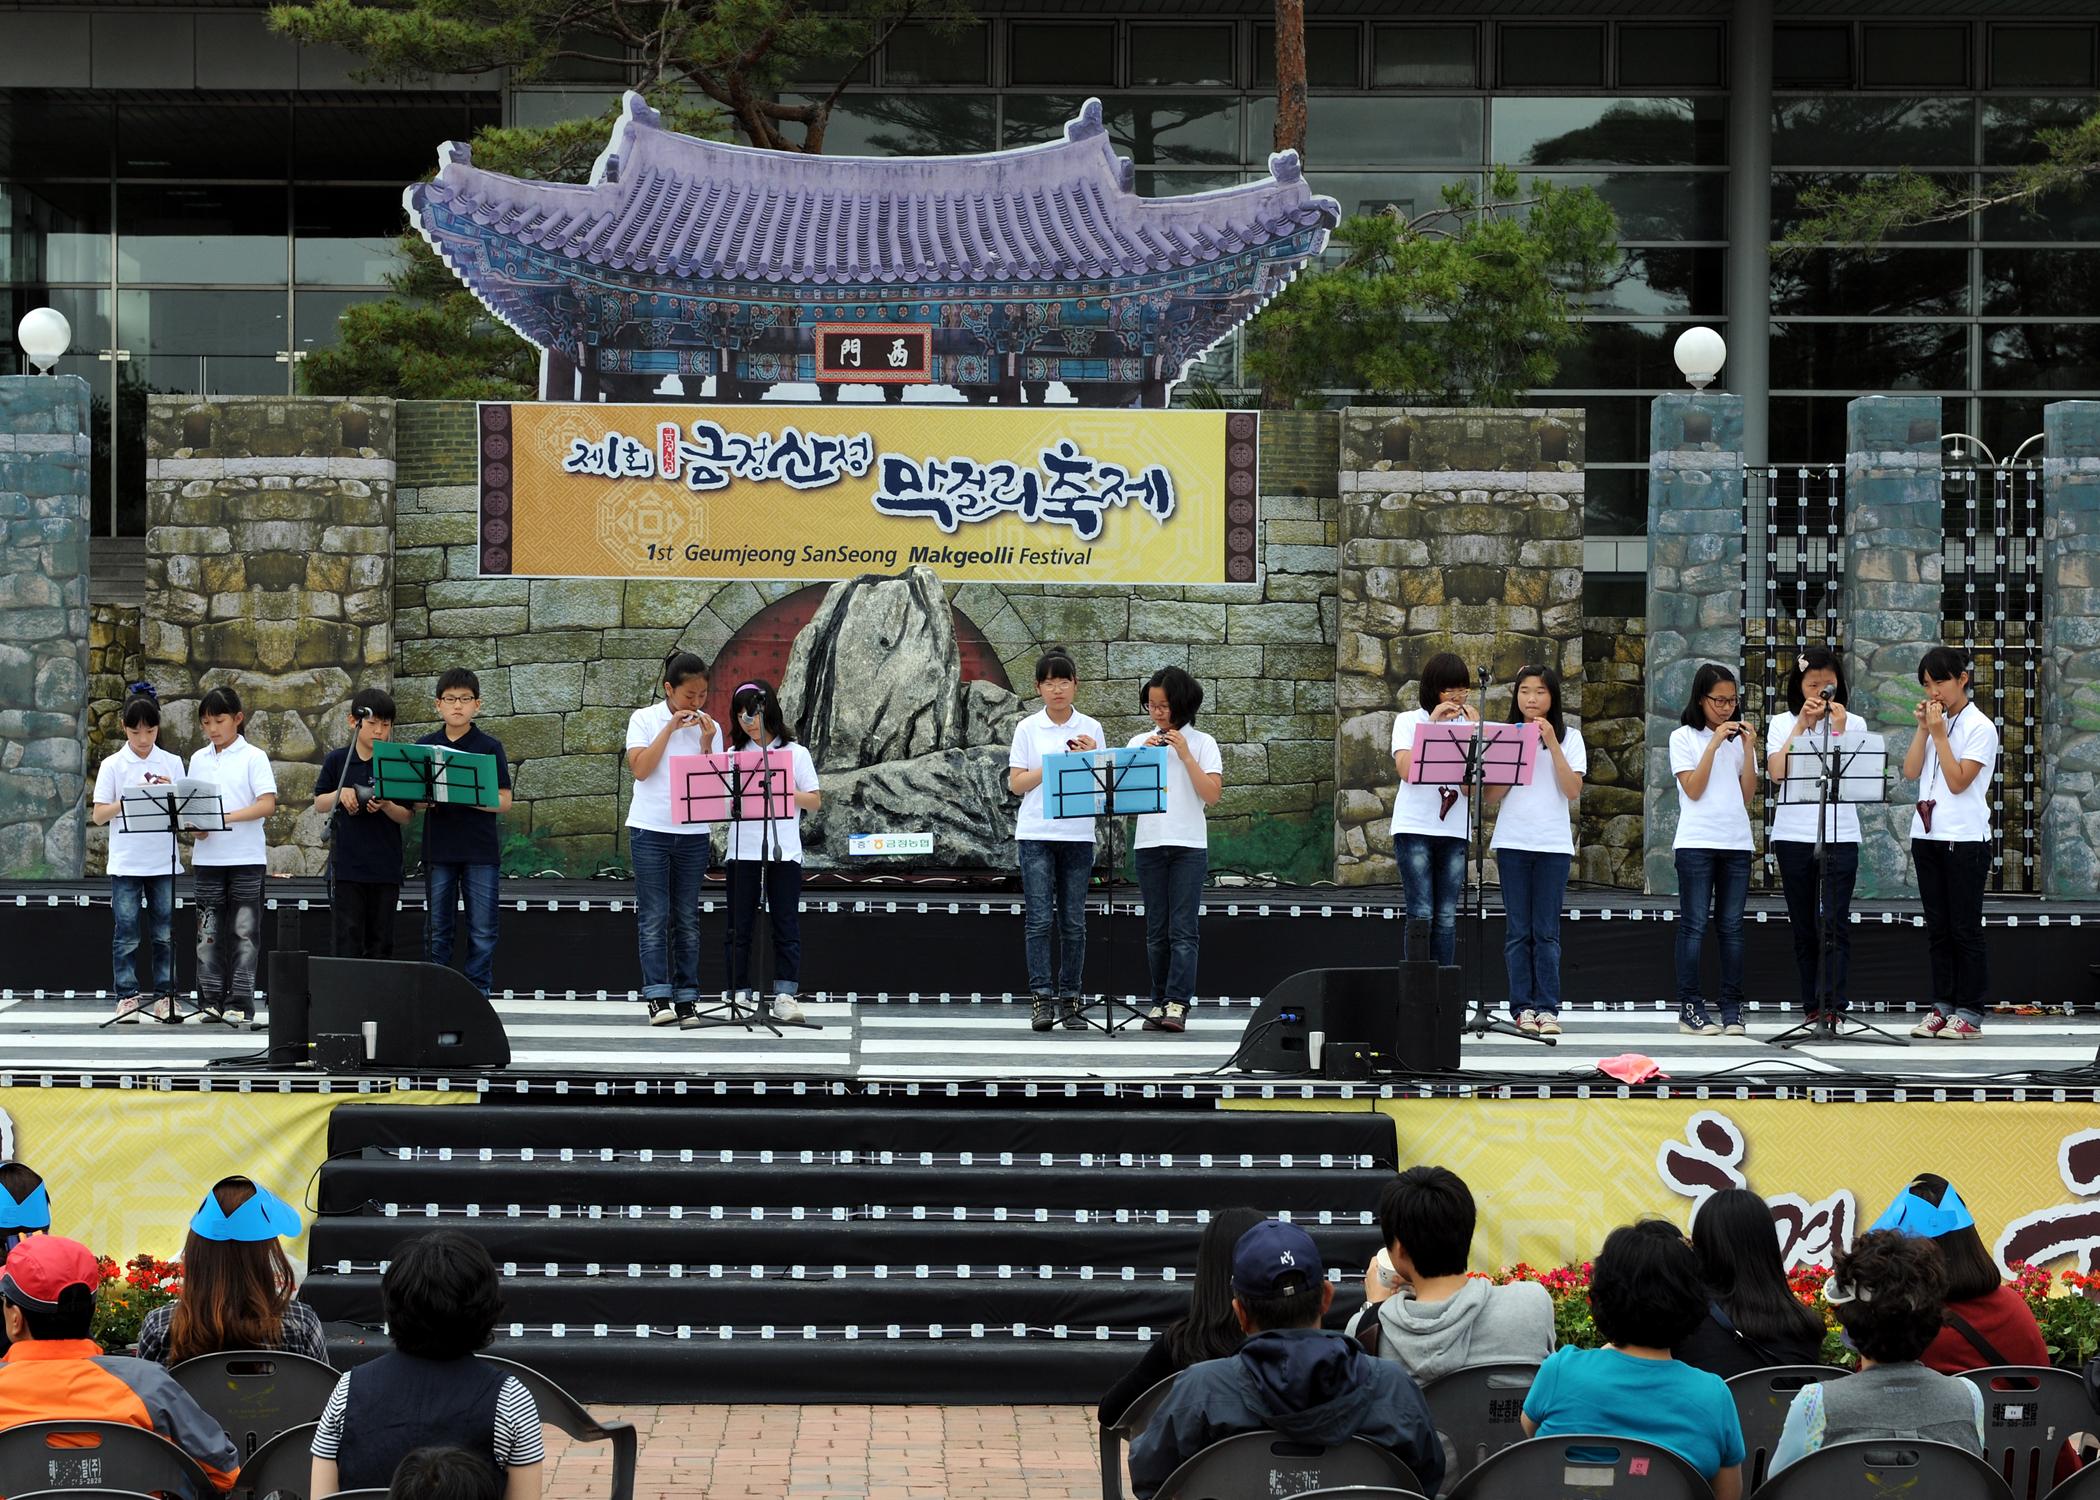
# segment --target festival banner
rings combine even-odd
[[[825,581],[927,565],[949,583],[1198,585],[1255,580],[1257,416],[1251,412],[932,405],[721,406],[484,403],[479,410],[481,572],[485,575]]]
[[[2054,1269],[2100,1269],[2100,1131],[2092,1103],[1635,1099],[1381,1099],[1376,1108],[1394,1117],[1400,1165],[1441,1164],[1467,1179],[1479,1211],[1472,1264],[1482,1269],[1526,1263],[1539,1269],[1589,1260],[1612,1228],[1645,1216],[1662,1216],[1688,1226],[1699,1202],[1723,1187],[1748,1187],[1770,1203],[1788,1268],[1830,1265],[1833,1248],[1849,1245],[1918,1172],[1937,1172],[1956,1186],[2002,1268],[2021,1261]],[[1248,1108],[1332,1109],[1333,1100],[1228,1103]]]

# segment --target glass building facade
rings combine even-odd
[[[1624,265],[1582,309],[1589,335],[1538,399],[1588,410],[1593,567],[1634,566],[1643,519],[1648,399],[1679,384],[1668,346],[1685,325],[1707,322],[1737,340],[1745,320],[1729,303],[1731,195],[1769,190],[1772,238],[1799,222],[1804,192],[1912,166],[1961,187],[2036,157],[2035,132],[2095,109],[2100,33],[2089,4],[1970,6],[1967,15],[1846,14],[1810,0],[1782,0],[1760,59],[1770,118],[1736,119],[1735,7],[1721,0],[1670,5],[1500,3],[1491,13],[1313,0],[1307,26],[1311,181],[1350,210],[1432,208],[1442,187],[1499,163],[1599,191],[1620,214]],[[401,184],[429,170],[437,143],[496,121],[533,124],[598,112],[621,84],[603,72],[526,86],[453,78],[404,95],[358,83],[348,61],[269,36],[252,6],[29,7],[0,15],[0,248],[13,316],[48,301],[74,322],[75,351],[64,364],[98,391],[98,533],[136,535],[143,520],[142,396],[149,391],[249,394],[293,390],[300,356],[329,340],[342,307],[375,292],[392,259]],[[1871,253],[1826,248],[1774,262],[1752,336],[1767,339],[1769,459],[1822,462],[1841,456],[1845,401],[1878,390],[1940,395],[1947,430],[1979,434],[2001,457],[2038,429],[2047,400],[2100,396],[2100,198],[2088,194],[1914,231]],[[1198,191],[1265,172],[1274,116],[1273,37],[1264,8],[1186,4],[1168,16],[1113,19],[1076,6],[1001,13],[954,34],[903,27],[846,91],[826,142],[831,154],[968,153],[1051,138],[1089,94],[1102,97],[1112,134],[1148,195]],[[1736,182],[1729,159],[1754,123],[1770,153],[1765,182]],[[1209,359],[1200,376],[1231,397],[1245,391],[1237,347]]]

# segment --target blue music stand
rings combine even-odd
[[[1078,1012],[1085,1024],[1113,1037],[1131,1024],[1144,1021],[1145,1013],[1115,993],[1115,886],[1121,867],[1121,819],[1125,816],[1165,812],[1167,749],[1159,744],[1047,755],[1043,762],[1046,815],[1053,819],[1109,816],[1107,892],[1102,940],[1107,954],[1107,989],[1091,998],[1083,998]],[[1087,1013],[1098,1006],[1102,1013],[1098,1019]]]

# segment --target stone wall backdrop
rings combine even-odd
[[[1396,789],[1390,747],[1395,710],[1418,705],[1415,687],[1425,660],[1446,649],[1491,672],[1487,713],[1506,718],[1515,671],[1533,661],[1556,666],[1563,676],[1563,709],[1579,716],[1583,702],[1582,537],[1584,415],[1580,410],[1502,411],[1348,408],[1341,419],[1340,608],[1336,671],[1338,785],[1334,808],[1334,879],[1344,885],[1387,884],[1398,879],[1388,827]]]
[[[128,685],[143,678],[140,611],[137,605],[102,602],[89,604],[87,766],[90,797],[95,773],[104,757],[126,744],[121,715]],[[111,826],[88,823],[86,830],[86,874],[104,874]]]
[[[1583,884],[1641,890],[1645,753],[1644,674],[1647,622],[1642,616],[1599,617],[1584,620],[1584,676],[1581,691],[1581,722],[1589,763],[1577,823],[1578,856],[1571,878]]]
[[[2042,689],[2041,696],[2044,801],[2041,822],[2041,891],[2048,896],[2088,899],[2100,885],[2100,401],[2057,402],[2045,407],[2044,482]]]
[[[6,545],[0,556],[0,877],[74,879],[83,875],[88,667],[89,387],[74,376],[0,376],[0,514]]]
[[[196,712],[203,693],[224,684],[238,691],[247,715],[244,734],[273,760],[280,808],[267,824],[271,869],[281,873],[318,873],[324,864],[323,822],[310,808],[321,758],[348,739],[347,702],[361,687],[390,687],[393,661],[394,405],[388,400],[154,397],[148,403],[146,604],[142,612],[142,659],[163,705],[161,744],[186,758],[203,743]]]

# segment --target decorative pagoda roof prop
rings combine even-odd
[[[778,382],[815,383],[826,398],[847,384],[947,384],[973,400],[1030,401],[1059,381],[1086,405],[1160,405],[1189,364],[1253,315],[1323,248],[1339,205],[1309,190],[1295,152],[1272,155],[1266,180],[1162,200],[1137,195],[1133,162],[1114,153],[1097,99],[1089,99],[1058,141],[982,155],[921,158],[828,158],[701,140],[664,129],[659,114],[632,92],[587,185],[527,181],[476,168],[466,145],[444,145],[436,179],[406,189],[408,217],[491,313],[542,349],[542,399],[661,399],[673,375],[690,400],[714,377],[713,400],[759,399]]]

